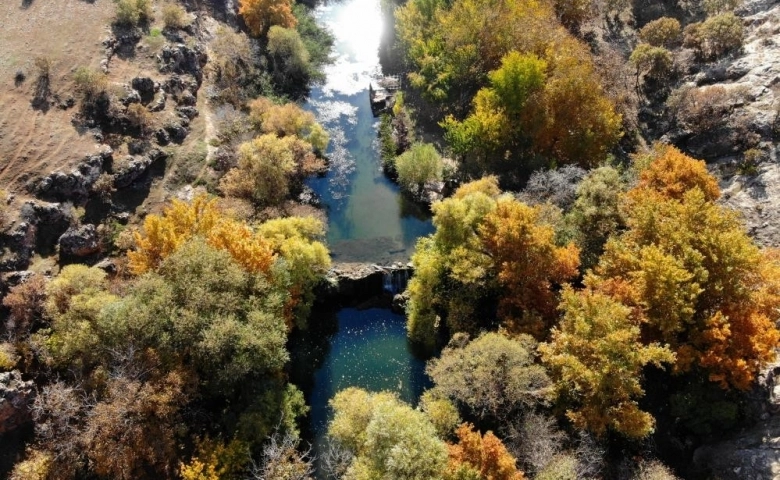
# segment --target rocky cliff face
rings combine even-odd
[[[724,204],[741,212],[749,232],[760,244],[780,247],[780,0],[748,0],[737,12],[744,20],[746,31],[745,44],[742,55],[720,61],[695,74],[690,80],[698,88],[722,87],[731,92],[727,128],[718,135],[712,133],[700,139],[690,138],[683,145],[693,155],[711,161],[712,171],[721,178],[722,200]]]
[[[30,420],[30,415],[29,406],[34,396],[34,382],[22,380],[21,372],[15,371],[0,373],[0,434],[4,434],[20,426]]]

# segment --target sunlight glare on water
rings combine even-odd
[[[408,260],[418,238],[433,231],[428,212],[404,198],[394,184],[384,176],[381,170],[377,136],[379,122],[371,112],[368,91],[369,84],[376,81],[382,74],[379,58],[380,43],[385,26],[380,0],[343,0],[329,2],[316,8],[315,15],[318,23],[327,27],[335,37],[333,53],[335,61],[324,69],[326,81],[312,89],[306,108],[311,110],[330,135],[330,145],[326,154],[330,163],[326,177],[310,179],[307,183],[317,194],[328,211],[328,243],[334,262],[349,261],[380,263]]]

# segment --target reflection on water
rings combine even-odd
[[[414,405],[422,392],[429,384],[424,372],[425,362],[414,356],[407,341],[404,317],[385,309],[370,309],[366,310],[344,309],[336,313],[336,318],[312,318],[312,331],[291,341],[293,381],[305,391],[310,409],[310,431],[306,433],[314,440],[314,454],[321,453],[331,412],[327,402],[339,391],[351,386],[357,386],[372,391],[388,390],[397,393],[402,400]]]
[[[315,12],[318,22],[331,30],[335,37],[334,49],[336,61],[325,69],[326,83],[313,88],[307,106],[330,133],[331,141],[327,154],[331,162],[329,173],[324,177],[309,180],[309,184],[317,193],[328,208],[329,222],[328,241],[334,261],[386,262],[409,259],[417,238],[432,232],[430,216],[424,209],[403,199],[395,185],[384,177],[381,171],[377,136],[378,120],[373,118],[368,100],[368,86],[371,81],[381,75],[378,53],[384,25],[384,21],[379,0],[343,0],[318,7]]]

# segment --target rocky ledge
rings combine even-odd
[[[355,306],[364,308],[375,307],[387,307],[402,305],[402,294],[413,271],[411,264],[396,263],[389,265],[368,264],[360,263],[341,263],[333,266],[318,289],[317,294],[318,301],[325,303],[336,303],[342,306]]]

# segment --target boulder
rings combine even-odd
[[[148,103],[153,99],[156,91],[159,90],[159,85],[154,82],[150,77],[136,77],[131,80],[131,85],[134,90],[137,91],[140,97],[144,103]]]
[[[31,417],[29,407],[34,399],[35,391],[33,381],[23,381],[21,373],[17,370],[9,372],[0,373],[0,434],[8,432],[30,421]]]
[[[89,196],[92,186],[103,171],[104,164],[112,158],[113,151],[108,147],[99,153],[87,156],[83,162],[69,172],[54,172],[44,178],[32,187],[35,194],[41,198],[62,201],[70,201],[76,204],[84,203]]]
[[[203,69],[207,61],[207,55],[204,47],[198,43],[191,47],[181,43],[172,45],[167,43],[157,56],[158,66],[160,72],[165,73],[190,74],[197,80],[198,84],[202,81]]]
[[[100,251],[100,244],[98,235],[95,226],[91,224],[87,224],[79,227],[73,227],[67,230],[59,239],[60,254],[62,255],[82,257],[91,255]]]
[[[151,150],[144,156],[128,156],[123,163],[115,172],[114,186],[117,188],[124,188],[129,186],[146,172],[151,165],[160,160],[163,160],[168,156],[162,151],[156,148]]]

